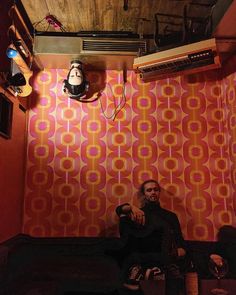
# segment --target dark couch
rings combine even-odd
[[[120,286],[120,269],[122,262],[123,254],[122,250],[124,246],[119,238],[35,238],[25,235],[19,235],[1,244],[0,249],[0,264],[1,295],[51,294],[110,294],[108,295],[118,294],[118,290]],[[218,243],[214,242],[190,241],[186,241],[188,252],[198,272],[200,278],[210,278],[212,277],[208,270],[208,265],[209,255],[214,252],[218,247]]]
[[[54,289],[47,293],[43,292],[35,294],[65,294],[66,291],[80,291],[88,294],[92,292],[109,294],[116,290],[119,286],[119,267],[117,262],[111,255],[107,255],[106,252],[118,250],[121,246],[119,239],[101,238],[35,238],[25,235],[19,235],[2,244],[3,253],[7,258],[2,259],[1,287],[0,294],[8,295],[12,294],[16,295],[27,294],[27,288],[33,288],[32,286],[40,285],[42,290],[44,284],[46,290],[50,288]]]

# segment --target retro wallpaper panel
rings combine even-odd
[[[116,206],[125,202],[138,204],[137,191],[141,183],[146,179],[153,178],[158,180],[162,188],[161,197],[162,206],[175,212],[179,218],[185,239],[194,240],[214,240],[219,227],[225,224],[236,225],[235,211],[236,207],[236,101],[235,93],[236,77],[234,73],[224,77],[219,76],[217,72],[211,72],[190,76],[170,78],[143,84],[135,73],[128,71],[124,90],[122,71],[88,72],[88,78],[93,89],[95,101],[91,103],[81,103],[67,97],[62,91],[62,84],[67,74],[67,70],[45,70],[34,75],[34,87],[35,91],[32,96],[29,118],[27,169],[24,210],[24,233],[39,237],[72,236],[118,236],[118,221],[115,211]]]

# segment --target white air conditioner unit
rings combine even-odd
[[[220,58],[217,51],[216,41],[214,38],[170,49],[139,57],[134,59],[133,69],[139,74],[142,81],[145,82],[162,79],[170,76],[182,74],[189,74],[221,67]]]

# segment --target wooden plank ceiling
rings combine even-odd
[[[183,29],[183,15],[184,7],[187,7],[187,12],[188,26],[194,20],[196,27],[206,20],[212,11],[216,12],[219,16],[215,25],[218,25],[219,20],[224,14],[232,0],[56,0],[14,0],[20,3],[26,13],[36,35],[39,34],[58,32],[65,34],[76,33],[76,36],[82,36],[78,33],[92,32],[109,33],[112,35],[118,32],[123,33],[128,33],[141,39],[147,39],[154,41],[155,35],[172,33]],[[98,60],[98,56],[94,55],[88,57],[84,56],[82,61],[89,65],[90,64],[96,67],[97,62],[99,68],[107,68],[123,68],[125,63],[127,68],[132,68],[132,59],[123,57],[122,60],[114,55],[112,58],[112,63],[109,65],[110,60]],[[43,56],[40,61],[44,67],[63,67],[68,65],[70,59],[75,56],[66,55],[64,60],[60,52],[56,51],[50,51],[54,55]],[[230,31],[228,38],[235,38],[236,34],[234,18],[230,17],[224,22],[228,25],[223,25],[223,31],[219,29],[211,36],[223,38],[226,33]],[[235,50],[235,41],[231,42],[228,41],[221,46],[227,48],[222,51],[230,51]],[[158,14],[158,32],[155,18]],[[158,47],[154,44],[150,51],[154,50]],[[57,43],[59,49],[64,44]],[[213,11],[214,4],[217,9]],[[235,4],[233,11],[236,10]],[[101,67],[102,62],[105,66]],[[119,65],[116,64],[119,60]],[[55,48],[55,41],[53,44]]]
[[[50,32],[61,30],[67,32],[94,31],[129,31],[136,34],[143,35],[150,35],[154,34],[155,26],[155,22],[154,17],[155,13],[159,13],[168,15],[159,18],[160,24],[160,31],[165,30],[175,30],[181,23],[181,17],[183,14],[183,8],[185,4],[191,4],[188,7],[188,17],[202,17],[208,16],[211,6],[217,1],[213,0],[150,0],[62,0],[21,0],[31,22],[37,31]],[[46,19],[47,15],[52,15],[62,24],[62,28],[56,28],[48,23]]]

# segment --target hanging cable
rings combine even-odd
[[[124,107],[126,103],[127,99],[126,98],[126,87],[127,77],[127,73],[126,68],[123,72],[123,83],[122,96],[120,101],[117,105],[116,100],[111,86],[108,82],[107,86],[108,85],[110,89],[112,94],[113,102],[114,106],[115,106],[113,111],[111,115],[109,117],[106,113],[106,111],[104,108],[102,103],[101,98],[99,98],[100,106],[101,106],[101,110],[106,119],[111,119],[114,121],[119,113]]]

